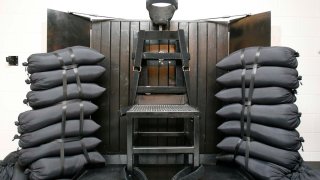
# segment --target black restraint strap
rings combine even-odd
[[[241,138],[238,142],[235,148],[234,157],[233,161],[234,159],[235,161],[236,156],[238,153],[240,147],[244,139],[244,116],[246,99],[245,94],[245,87],[246,89],[245,83],[246,65],[244,58],[244,55],[245,49],[241,49],[240,59],[242,64],[243,68],[241,76],[241,80],[242,86],[241,90],[242,98],[242,106],[240,119],[241,131]]]
[[[244,59],[244,55],[245,49],[243,49],[241,50],[241,54],[240,56],[241,62],[243,66],[243,68],[241,76],[241,82],[242,86],[241,90],[242,98],[242,106],[240,122],[241,124],[241,138],[244,138],[244,113],[245,109],[246,97],[245,93],[246,87],[245,77],[246,71],[246,64]]]
[[[251,75],[250,85],[249,88],[248,99],[246,103],[247,109],[247,118],[246,124],[247,122],[246,133],[246,144],[245,161],[245,167],[248,171],[248,164],[250,148],[251,134],[251,114],[252,96],[253,96],[255,79],[256,74],[258,66],[258,60],[260,56],[260,52],[261,48],[259,47],[257,50],[255,57],[255,58]]]
[[[79,75],[77,66],[75,60],[75,54],[74,54],[72,49],[70,47],[68,50],[70,55],[73,67],[73,70],[75,74],[77,86],[79,94],[79,98],[82,99],[83,97],[83,93],[81,84],[81,80]],[[80,108],[80,120],[79,133],[81,139],[84,135],[83,131],[84,127],[84,108],[82,100],[79,104]],[[91,161],[86,148],[83,142],[81,140],[80,142],[82,147],[83,153],[88,163],[92,162]]]
[[[82,99],[83,97],[83,93],[81,83],[80,77],[78,71],[78,69],[75,63],[75,54],[74,54],[72,49],[70,47],[68,50],[71,58],[72,64],[73,65],[74,65],[73,71],[74,71],[76,79],[77,86],[79,94],[79,98]],[[80,137],[83,137],[83,132],[84,120],[84,116],[83,105],[82,100],[79,105],[80,107],[80,130],[79,128],[80,133]]]
[[[62,67],[64,67],[64,63],[63,59],[59,54],[55,53],[54,54],[58,59],[62,68],[63,68],[62,74],[63,76],[63,94],[64,100],[62,103],[62,113],[61,132],[61,136],[58,142],[60,142],[60,164],[61,162],[60,176],[62,177],[64,173],[65,156],[64,147],[65,132],[66,126],[66,118],[67,102],[66,104],[67,96],[67,76],[66,72],[67,70]]]

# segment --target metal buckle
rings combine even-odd
[[[188,67],[182,66],[182,70],[185,71],[190,71],[190,67]]]
[[[141,72],[142,67],[140,66],[141,67],[137,67],[133,66],[133,71]]]

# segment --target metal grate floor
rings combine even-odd
[[[198,112],[198,110],[188,105],[134,105],[127,111],[130,112]]]

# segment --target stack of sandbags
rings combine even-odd
[[[219,156],[218,160],[235,162],[251,173],[256,179],[302,179],[298,177],[304,177],[304,180],[319,178],[318,174],[307,168],[306,168],[298,151],[301,148],[303,140],[295,129],[300,125],[300,118],[301,114],[294,103],[296,100],[295,93],[301,79],[296,69],[298,53],[292,49],[285,47],[250,47],[235,52],[220,61],[217,65],[218,68],[229,71],[216,80],[225,88],[216,94],[216,97],[225,104],[216,114],[226,120],[218,129],[227,136],[216,146],[224,151],[226,155]]]
[[[82,171],[84,167],[90,164],[104,164],[105,160],[95,149],[100,142],[98,138],[92,136],[100,127],[95,121],[91,119],[91,115],[99,108],[89,101],[99,97],[106,89],[99,86],[94,82],[104,73],[105,69],[97,64],[105,59],[103,55],[92,49],[85,47],[76,46],[56,51],[50,53],[36,54],[31,55],[25,65],[30,76],[26,82],[30,84],[31,91],[27,93],[27,98],[24,102],[30,105],[33,109],[20,114],[16,123],[18,127],[18,131],[21,135],[16,137],[19,141],[20,150],[18,162],[24,168],[30,179],[49,179],[70,178],[74,177]]]

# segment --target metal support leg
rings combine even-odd
[[[127,121],[127,169],[131,174],[133,171],[133,119],[130,117],[126,117]]]
[[[199,157],[200,159],[199,154],[199,137],[200,133],[199,118],[200,120],[199,115],[198,115],[194,117],[194,145],[194,167],[198,167],[199,165],[199,160],[200,162]]]
[[[190,138],[189,136],[190,132],[189,131],[189,126],[190,120],[189,118],[185,118],[183,119],[184,123],[184,134],[185,132],[184,142],[185,144],[190,142]],[[189,154],[185,154],[183,155],[184,157],[184,165],[188,165],[189,163]]]

